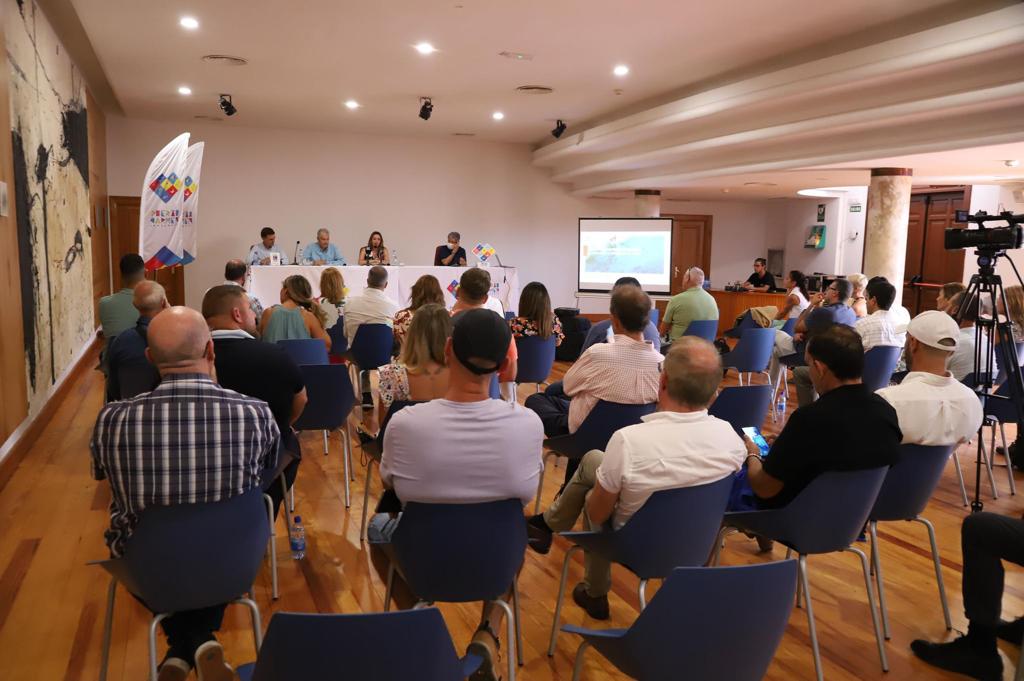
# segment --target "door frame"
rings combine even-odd
[[[134,239],[129,240],[135,244],[135,251],[123,250],[125,235],[121,233],[119,211],[128,208],[136,208],[141,209],[141,198],[137,196],[108,196],[111,247],[110,252],[110,264],[112,276],[114,280],[113,291],[121,289],[120,274],[118,264],[122,256],[129,252],[139,252],[138,232],[136,229]],[[185,288],[184,267],[176,266],[146,273],[146,278],[163,284],[167,290],[169,302],[173,305],[185,305]]]

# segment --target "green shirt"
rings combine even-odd
[[[124,288],[114,293],[101,298],[99,304],[99,316],[103,334],[107,343],[121,332],[134,327],[139,317],[139,313],[133,304],[133,288]]]
[[[673,341],[682,336],[691,321],[710,320],[719,320],[719,313],[715,299],[701,287],[694,287],[680,293],[670,299],[665,312],[664,322],[671,325],[669,332],[669,338]]]

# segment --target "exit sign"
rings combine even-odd
[[[849,212],[854,213],[856,213],[861,212],[862,208],[861,204],[851,204],[849,208]]]

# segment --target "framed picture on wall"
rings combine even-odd
[[[824,249],[826,240],[826,226],[822,224],[811,226],[807,239],[805,241],[805,248],[820,249]]]

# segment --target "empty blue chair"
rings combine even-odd
[[[665,490],[655,492],[621,529],[614,531],[563,532],[558,534],[575,544],[566,552],[553,620],[548,655],[554,655],[561,608],[566,588],[571,557],[576,551],[583,550],[624,566],[639,577],[638,593],[641,610],[646,606],[645,592],[648,579],[666,579],[675,567],[704,565],[708,560],[726,509],[734,478],[731,474],[720,480],[703,485]]]
[[[890,380],[904,348],[896,346],[875,346],[865,353],[862,379],[863,383],[872,393],[889,385]]]
[[[695,320],[690,322],[682,335],[685,336],[694,336],[702,338],[710,342],[714,342],[717,333],[718,325],[718,320]]]
[[[463,504],[439,504],[407,503],[389,544],[383,546],[392,558],[385,598],[385,610],[389,610],[396,569],[421,603],[490,601],[504,610],[507,618],[507,641],[508,678],[514,681],[516,662],[523,663],[516,578],[524,559],[527,537],[522,505],[518,498],[492,502]],[[511,588],[513,596],[513,608],[501,599]]]
[[[386,324],[363,324],[358,327],[350,348],[350,352],[355,363],[361,371],[373,370],[391,361],[394,339],[392,327]]]
[[[403,401],[395,400],[391,405],[384,417],[375,440],[363,446],[363,451],[366,456],[366,475],[364,489],[363,507],[360,528],[360,542],[365,542],[368,513],[370,482],[373,464],[380,462],[383,450],[384,437],[388,426],[395,413],[409,406],[421,403],[416,401]]]
[[[780,330],[790,336],[794,334],[796,324],[798,320],[798,317],[792,317],[787,319],[783,325]]]
[[[952,625],[941,570],[941,564],[933,525],[920,515],[925,509],[939,480],[954,448],[953,446],[926,446],[906,444],[901,446],[899,461],[889,469],[869,517],[872,562],[878,587],[879,601],[885,638],[889,639],[890,635],[877,535],[877,522],[882,521],[912,521],[922,523],[928,532],[936,577],[946,628],[951,631]]]
[[[518,355],[517,372],[515,380],[516,384],[525,383],[536,383],[536,390],[539,392],[541,384],[546,384],[555,360],[556,338],[553,333],[549,338],[543,339],[537,336],[518,336],[513,339],[516,345]]]
[[[990,448],[986,449],[983,436],[981,439],[982,452],[992,487],[994,498],[998,498],[998,492],[996,487],[992,468],[997,451],[996,442],[996,425],[999,428],[1007,471],[1010,494],[1015,496],[1016,490],[1012,463],[1009,458],[1007,441],[1004,426],[1007,422],[1016,424],[1018,420],[1016,407],[1012,400],[1011,385],[1009,381],[1003,381],[992,395],[984,401],[984,411],[985,417],[984,424],[992,428]]]
[[[298,365],[317,365],[329,363],[327,347],[322,339],[290,339],[277,341],[278,345],[282,347]]]
[[[998,373],[995,382],[998,386],[1004,383],[1007,377],[1007,362],[1001,354],[996,356],[998,357]],[[1024,342],[1020,343],[1015,343],[1015,357],[1010,360],[1016,362],[1018,366],[1024,365]]]
[[[156,630],[159,623],[172,613],[205,608],[225,603],[244,604],[250,611],[257,652],[261,643],[261,625],[258,606],[244,595],[250,592],[266,549],[270,531],[262,491],[255,488],[243,494],[220,502],[148,507],[143,511],[122,557],[96,562],[112,576],[108,591],[100,680],[106,679],[113,620],[116,587],[119,582],[132,594],[142,600],[155,614],[150,623],[148,640],[150,681],[157,680]]]
[[[721,540],[727,534],[738,530],[750,532],[779,542],[798,554],[801,585],[798,589],[798,600],[802,589],[806,606],[812,650],[818,681],[823,678],[809,585],[806,561],[808,555],[848,551],[857,555],[861,562],[882,670],[889,670],[876,608],[867,555],[853,545],[864,527],[890,467],[883,467],[857,471],[829,472],[819,475],[785,507],[774,510],[726,513],[720,539],[716,544],[712,563],[717,564]]]
[[[376,681],[461,681],[479,668],[480,659],[472,654],[459,659],[440,612],[435,607],[399,612],[360,614],[321,614],[275,613],[271,619],[257,661],[239,668],[237,672],[242,681],[274,681],[348,679],[372,679]],[[400,645],[400,654],[396,654],[396,644]]]
[[[722,356],[722,362],[725,369],[735,368],[739,375],[739,383],[743,386],[743,373],[764,373],[771,385],[771,378],[767,371],[768,364],[771,357],[774,345],[776,332],[775,328],[748,328],[743,331],[739,341],[732,351]]]
[[[660,311],[656,307],[652,307],[649,314],[649,321],[657,328],[659,324],[660,315]]]
[[[300,368],[305,384],[308,401],[302,413],[292,426],[298,431],[319,430],[323,432],[324,455],[328,453],[328,432],[344,428],[342,434],[344,479],[345,483],[345,505],[347,509],[350,505],[351,432],[348,417],[352,410],[355,402],[355,394],[349,376],[347,366],[324,364],[322,365],[301,365]]]
[[[348,350],[348,341],[344,331],[344,317],[340,316],[334,325],[327,330],[332,342],[331,346],[330,355],[334,357],[342,357]]]
[[[729,422],[737,433],[742,435],[742,428],[753,426],[761,428],[767,416],[772,397],[772,390],[770,385],[748,385],[744,386],[727,387],[721,390],[715,400],[709,408],[709,414],[716,417]]]
[[[647,607],[629,629],[593,630],[571,625],[562,626],[563,631],[580,635],[584,640],[577,651],[572,680],[580,680],[586,648],[593,647],[629,677],[639,679],[686,679],[692,681],[758,681],[763,678],[784,633],[791,610],[797,582],[796,561],[788,560],[763,564],[729,567],[679,567],[674,570]]]

